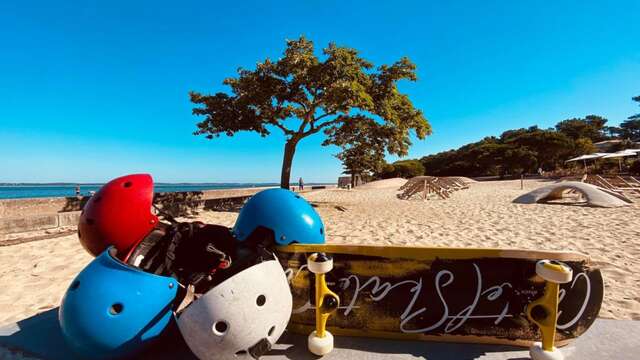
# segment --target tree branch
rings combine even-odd
[[[314,121],[317,121],[323,118],[328,116],[335,115],[335,111],[331,112],[329,112],[322,115],[314,119]]]
[[[292,130],[288,129],[281,124],[277,122],[273,122],[275,123],[270,123],[273,125],[281,129],[285,134],[286,135],[294,135],[294,133]]]
[[[343,120],[342,118],[338,117],[338,118],[322,123],[317,126],[312,126],[312,128],[308,131],[303,133],[303,137],[319,132],[322,129],[331,125],[333,125],[342,122]],[[326,114],[322,116],[323,118]]]

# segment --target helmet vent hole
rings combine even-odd
[[[80,230],[78,230],[77,233],[78,238],[81,238],[82,236]]]
[[[241,350],[237,352],[236,351],[235,356],[242,356],[247,354],[247,351],[245,350]]]
[[[70,286],[70,290],[75,290],[79,287],[80,283],[78,280],[74,281]]]
[[[100,196],[96,196],[93,201],[96,203],[101,201],[102,197]]]
[[[228,325],[225,321],[219,321],[214,324],[213,329],[214,334],[221,336],[225,334],[228,330],[229,326]]]
[[[295,195],[296,198],[300,199],[301,198],[300,195]]]
[[[132,186],[132,182],[130,181],[128,181],[124,183],[123,186],[123,187],[128,188]]]
[[[87,217],[86,222],[89,225],[93,225],[95,223],[94,219],[88,218]]]
[[[268,333],[268,336],[272,336],[275,330],[275,326],[273,326],[269,329]]]
[[[323,227],[320,227],[320,233],[322,236],[324,232]]]
[[[266,303],[266,297],[263,295],[259,295],[256,300],[256,304],[261,307],[262,306]]]
[[[119,303],[114,303],[109,309],[109,313],[112,315],[118,315],[122,312],[124,307],[123,304]]]

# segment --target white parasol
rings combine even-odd
[[[622,167],[621,163],[623,157],[634,156],[638,155],[635,151],[629,150],[624,150],[609,154],[601,157],[604,159],[605,158],[618,158],[620,172],[622,172]]]
[[[578,161],[583,161],[586,171],[587,167],[586,160],[593,159],[601,158],[607,155],[609,155],[609,153],[593,153],[595,154],[591,154],[583,155],[579,156],[565,161],[565,163],[569,162]]]

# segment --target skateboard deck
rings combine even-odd
[[[591,265],[588,256],[576,253],[519,250],[403,247],[352,245],[296,245],[277,248],[277,255],[288,276],[293,296],[293,310],[288,330],[307,335],[315,326],[315,299],[314,274],[307,270],[307,257],[313,253],[322,252],[333,258],[333,269],[325,275],[329,288],[340,297],[340,305],[335,314],[329,317],[326,327],[335,335],[375,337],[399,339],[501,344],[528,346],[541,338],[541,331],[526,315],[527,306],[543,296],[546,282],[536,274],[536,261],[545,259],[561,261],[573,269],[573,280],[560,286],[558,312],[555,340],[557,346],[565,345],[585,332],[597,318],[603,299],[604,284],[600,270]]]

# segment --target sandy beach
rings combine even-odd
[[[600,316],[604,318],[623,319],[640,319],[640,225],[637,221],[640,207],[637,202],[631,207],[610,209],[580,206],[539,204],[531,205],[512,204],[512,200],[522,193],[549,183],[537,180],[527,180],[523,191],[519,181],[480,182],[471,184],[470,189],[456,192],[447,200],[400,200],[396,198],[397,182],[387,186],[380,184],[352,190],[331,189],[315,191],[303,195],[314,203],[325,222],[329,243],[452,247],[490,247],[573,251],[587,254],[603,269],[606,287],[604,304]],[[56,238],[0,247],[0,324],[19,321],[57,306],[70,281],[92,259],[81,247],[75,234]],[[206,211],[199,214],[196,219],[212,223],[232,226],[238,213]]]

